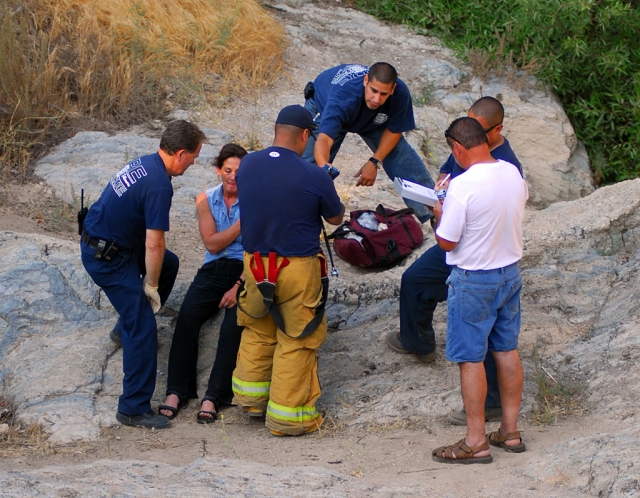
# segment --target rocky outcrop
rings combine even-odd
[[[640,179],[593,191],[586,156],[557,100],[531,78],[519,74],[482,81],[436,40],[417,36],[403,27],[388,25],[345,7],[292,0],[271,6],[283,22],[292,41],[289,51],[291,72],[277,89],[237,101],[204,130],[211,139],[195,166],[176,182],[171,228],[187,238],[180,256],[196,255],[182,269],[171,299],[159,315],[159,373],[154,405],[164,397],[167,357],[175,315],[201,255],[192,203],[197,193],[216,181],[208,161],[227,140],[270,144],[273,120],[281,106],[302,101],[301,88],[322,69],[343,62],[391,61],[413,91],[418,129],[408,135],[434,174],[448,153],[442,131],[480,95],[495,95],[506,105],[505,133],[523,163],[531,194],[530,206],[525,225],[525,254],[521,265],[524,277],[522,347],[525,370],[524,414],[535,408],[539,374],[558,384],[571,377],[580,387],[583,432],[566,435],[558,431],[551,446],[535,450],[532,457],[517,470],[501,469],[509,478],[495,488],[522,497],[543,492],[513,489],[509,479],[525,476],[533,489],[554,489],[544,496],[631,496],[639,492],[640,474],[633,463],[637,454],[639,397],[638,294],[639,273]],[[107,338],[116,318],[111,306],[82,269],[77,244],[43,236],[7,232],[0,234],[0,379],[6,395],[14,398],[21,421],[42,423],[54,443],[95,440],[102,429],[115,424],[115,407],[121,387],[121,352]],[[441,428],[444,414],[461,407],[457,367],[444,361],[446,307],[440,306],[436,315],[438,358],[430,366],[388,351],[383,335],[398,328],[398,295],[401,272],[421,253],[420,249],[400,265],[387,271],[357,269],[336,260],[341,277],[331,280],[328,340],[321,350],[320,371],[324,391],[319,403],[342,425],[364,427],[412,420]],[[370,488],[343,474],[314,467],[282,469],[241,462],[213,462],[202,458],[185,467],[143,463],[103,461],[88,465],[13,472],[0,469],[0,485],[11,494],[102,493],[105,481],[120,487],[115,492],[142,494],[142,485],[162,487],[170,497],[186,490],[195,497],[215,490],[222,494],[317,496],[421,495],[420,488]],[[85,187],[85,198],[95,200],[110,177],[130,158],[156,150],[160,131],[156,124],[119,134],[79,133],[41,161],[36,172],[62,197],[71,201]],[[347,138],[335,164],[344,172],[335,182],[348,209],[371,208],[380,203],[396,209],[403,206],[389,182],[381,177],[371,189],[354,188],[352,176],[370,155],[358,138]],[[216,319],[203,328],[201,357],[213,359],[219,323]],[[431,230],[426,227],[424,249],[434,242]],[[200,385],[206,384],[207,368],[200,368]],[[180,487],[172,486],[176,475],[183,481]],[[204,120],[203,115],[192,112],[190,118]],[[259,477],[249,486],[248,475]]]
[[[168,497],[252,496],[321,497],[330,496],[338,498],[361,497],[376,495],[383,498],[401,495],[406,497],[421,496],[420,490],[409,487],[371,487],[359,482],[356,478],[314,466],[282,468],[236,461],[200,458],[184,468],[165,464],[106,460],[74,467],[53,467],[25,472],[0,471],[0,487],[9,496],[33,497],[76,496],[130,496],[161,495]]]

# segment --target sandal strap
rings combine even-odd
[[[486,439],[483,443],[475,447],[471,447],[467,445],[465,439],[462,439],[454,444],[447,446],[440,447],[432,452],[433,455],[447,459],[464,459],[473,458],[475,454],[481,451],[489,450],[489,445]]]
[[[520,440],[522,443],[522,437],[519,431],[512,432],[505,435],[502,435],[499,430],[491,432],[487,434],[487,438],[489,442],[493,442],[495,444],[500,444],[510,440]]]

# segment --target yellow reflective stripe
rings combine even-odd
[[[276,419],[284,420],[285,421],[300,422],[312,420],[318,417],[318,413],[316,408],[307,406],[292,407],[288,407],[281,405],[279,405],[269,400],[267,408],[267,414]]]
[[[268,397],[270,389],[271,382],[251,382],[243,381],[235,377],[232,377],[232,388],[234,393],[254,397]]]

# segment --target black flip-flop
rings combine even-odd
[[[201,402],[201,408],[204,401],[211,401],[214,405],[216,412],[211,411],[203,410],[198,411],[197,416],[197,423],[202,424],[206,424],[211,423],[217,420],[218,416],[217,411],[219,408],[219,404],[213,399],[208,397],[204,397]],[[205,414],[210,416],[201,416],[201,414]]]
[[[179,402],[177,408],[167,405],[160,405],[158,408],[158,414],[166,417],[170,420],[175,419],[179,413],[181,409],[187,406],[189,402],[188,398],[183,401],[181,397],[174,393],[168,393],[178,396]],[[171,416],[167,416],[161,413],[162,410],[166,410],[171,412]]]

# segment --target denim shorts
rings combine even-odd
[[[447,360],[458,363],[467,362],[482,362],[485,358],[487,350],[505,352],[517,349],[521,322],[520,295],[522,284],[518,262],[506,267],[492,270],[469,271],[454,267],[448,281],[448,302],[446,352]]]

